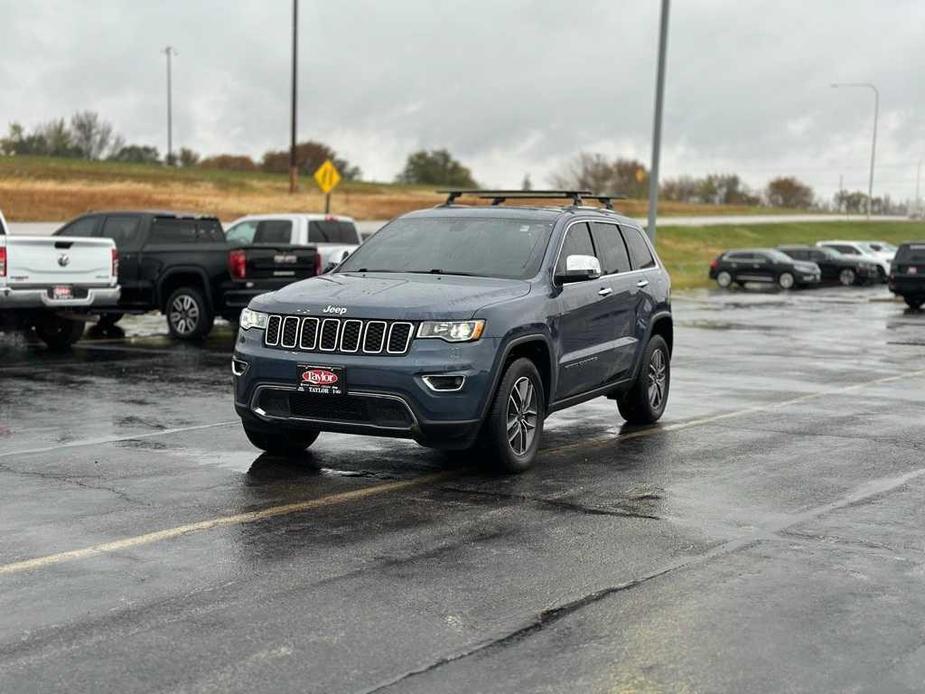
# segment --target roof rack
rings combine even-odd
[[[518,199],[522,200],[537,199],[571,199],[573,206],[580,206],[585,198],[595,200],[600,203],[607,209],[613,209],[612,200],[626,198],[621,194],[609,194],[599,195],[587,190],[493,190],[471,189],[442,189],[435,192],[448,195],[444,205],[448,206],[453,204],[455,200],[464,195],[471,195],[479,198],[492,200],[492,205],[500,205],[508,199]]]

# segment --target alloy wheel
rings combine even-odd
[[[537,392],[531,380],[526,377],[521,377],[514,383],[509,396],[507,411],[507,432],[509,443],[513,452],[519,456],[524,455],[531,447],[535,437],[538,420],[537,397]]]
[[[186,294],[182,294],[174,299],[171,305],[169,315],[169,320],[178,334],[183,335],[189,335],[194,332],[198,324],[200,316],[200,310],[198,305],[192,297]]]
[[[667,364],[664,352],[660,349],[655,349],[652,353],[648,367],[648,398],[650,406],[655,412],[659,411],[664,401],[667,382]]]
[[[840,283],[844,286],[848,286],[853,284],[855,280],[855,275],[854,271],[848,268],[842,270],[839,277]]]

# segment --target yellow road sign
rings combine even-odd
[[[323,193],[327,194],[337,186],[341,180],[341,175],[330,159],[328,159],[314,172],[314,179]]]

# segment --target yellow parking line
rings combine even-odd
[[[441,481],[456,475],[456,472],[442,472],[423,476],[410,480],[390,482],[352,491],[339,493],[304,501],[270,507],[262,510],[224,516],[87,547],[7,564],[0,566],[0,576],[29,571],[67,562],[88,558],[176,538],[193,533],[224,527],[254,522],[278,516],[316,509],[396,491],[409,489]]]
[[[312,510],[395,491],[410,489],[449,479],[460,474],[457,470],[426,475],[412,480],[389,482],[309,500],[271,507],[261,510],[224,516],[78,549],[12,563],[0,565],[0,575],[15,574],[176,538],[197,532],[258,521],[278,516]],[[767,411],[831,395],[854,391],[871,386],[924,375],[925,369],[885,377],[837,388],[805,394],[791,399],[664,426],[656,426],[626,433],[616,437],[608,436],[543,450],[544,454],[577,448],[594,446],[684,429],[755,413]]]

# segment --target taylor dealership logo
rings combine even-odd
[[[339,379],[337,374],[331,371],[324,369],[310,369],[302,372],[302,382],[305,384],[321,386],[331,386],[336,384]]]
[[[347,307],[340,307],[331,305],[327,305],[322,311],[323,313],[328,314],[332,314],[341,315],[347,312]]]

